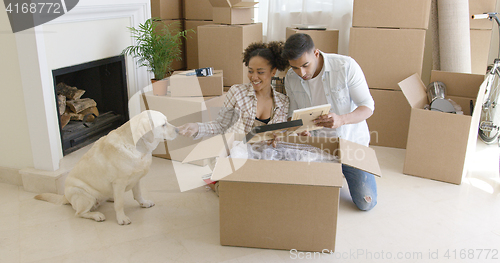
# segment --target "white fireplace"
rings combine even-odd
[[[122,50],[133,42],[127,27],[134,27],[148,19],[151,15],[149,0],[81,0],[71,11],[52,21],[28,30],[16,33],[16,39],[29,131],[33,157],[34,169],[46,172],[57,171],[60,167],[60,162],[63,157],[52,75],[52,70],[84,63],[91,61],[119,55]],[[148,85],[149,81],[148,73],[145,68],[137,68],[135,62],[131,59],[127,59],[126,68],[128,92],[129,98],[140,89]]]

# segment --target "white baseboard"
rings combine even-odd
[[[4,183],[9,184],[21,186],[23,185],[21,173],[20,175],[19,171],[21,170],[18,169],[6,167],[1,167],[0,165],[0,183]]]

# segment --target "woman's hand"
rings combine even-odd
[[[302,136],[306,136],[311,137],[311,133],[308,131],[304,131],[299,134],[297,135]]]
[[[274,133],[272,134],[274,138],[272,140],[268,140],[267,143],[268,145],[272,145],[272,147],[276,148],[278,142],[281,141],[281,135],[279,138],[277,133]]]
[[[188,123],[178,127],[179,131],[179,134],[187,137],[191,137],[198,132],[199,128],[197,123]]]

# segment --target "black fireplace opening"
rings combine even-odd
[[[66,155],[94,142],[129,120],[125,59],[123,55],[107,58],[58,69],[52,71],[56,97],[63,154]]]

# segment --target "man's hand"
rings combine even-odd
[[[320,126],[328,128],[337,128],[345,124],[344,119],[341,115],[338,115],[334,113],[330,113],[326,115],[322,115],[315,119],[314,122],[316,126]]]
[[[187,137],[191,137],[198,132],[199,128],[197,123],[188,123],[178,127],[179,131],[179,134]]]

